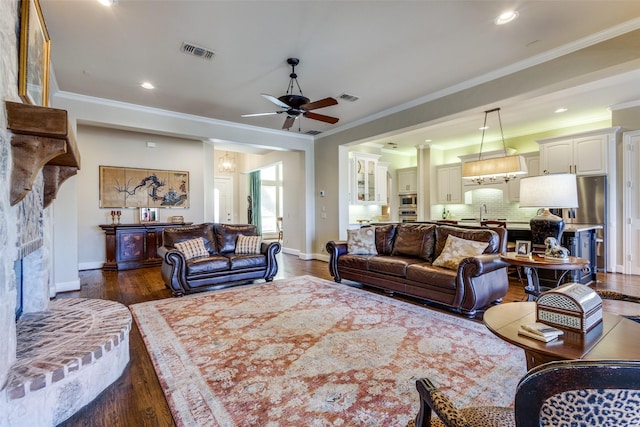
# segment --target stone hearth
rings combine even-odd
[[[6,387],[0,391],[0,411],[3,415],[0,426],[54,426],[68,418],[92,400],[121,375],[129,361],[129,333],[131,326],[131,314],[125,306],[117,302],[95,299],[70,298],[51,301],[46,311],[25,314],[17,323],[17,359],[9,372]]]

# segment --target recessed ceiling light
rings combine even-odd
[[[516,11],[508,11],[499,15],[495,20],[495,24],[498,25],[503,25],[508,23],[516,19],[519,15],[520,14]]]
[[[146,89],[154,89],[154,85],[149,82],[143,82],[140,86]]]
[[[113,6],[117,4],[117,0],[97,0],[99,3],[103,5],[108,7]]]
[[[431,142],[432,142],[432,139],[425,139],[424,142],[428,142],[426,143]]]
[[[484,127],[480,127],[479,130],[485,130],[489,129],[489,126],[482,126]]]
[[[557,109],[553,112],[558,113],[562,113],[567,111],[569,109],[562,107]]]

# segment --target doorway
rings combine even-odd
[[[229,176],[214,177],[214,223],[234,223],[235,214],[234,210],[233,189],[233,178]]]
[[[623,205],[624,207],[624,214],[623,253],[624,274],[629,274],[640,275],[640,171],[637,165],[640,164],[640,131],[633,131],[631,132],[625,132],[623,138],[623,148],[624,152],[622,156],[624,159],[623,182],[630,185],[624,185]]]
[[[283,166],[282,161],[260,169],[261,201],[260,211],[263,236],[269,238],[277,238],[284,224],[278,221],[278,218],[283,218],[283,207],[284,203],[283,184]]]

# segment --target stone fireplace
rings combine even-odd
[[[131,326],[131,315],[126,307],[116,302],[96,299],[69,298],[54,300],[53,276],[51,219],[49,206],[53,201],[60,185],[79,168],[79,156],[72,136],[69,132],[65,111],[6,102],[6,124],[0,136],[3,159],[11,159],[0,163],[0,175],[9,191],[0,204],[4,222],[0,224],[0,237],[5,242],[0,270],[5,281],[1,293],[3,329],[9,333],[4,341],[0,389],[0,426],[56,426],[92,400],[121,375],[129,360],[128,336]]]
[[[128,337],[131,326],[131,315],[126,307],[116,302],[94,299],[69,298],[54,300],[52,245],[50,206],[60,185],[79,168],[79,157],[72,135],[68,134],[66,111],[6,102],[6,126],[0,134],[1,148],[4,161],[0,163],[0,175],[9,191],[0,204],[3,221],[0,225],[0,237],[5,244],[0,268],[5,286],[1,289],[2,313],[3,328],[7,333],[1,360],[0,411],[3,415],[0,426],[56,426],[92,400],[121,375],[129,360],[129,346]]]
[[[18,39],[20,2],[16,0],[0,1],[0,54],[2,58],[0,71],[0,326],[3,330],[0,349],[0,427],[57,425],[88,403],[121,375],[129,360],[128,336],[132,319],[127,308],[118,303],[104,300],[73,298],[56,300],[53,276],[53,222],[51,205],[59,187],[80,168],[79,157],[65,111],[23,104],[18,94]],[[21,317],[16,321],[16,313],[22,311]]]

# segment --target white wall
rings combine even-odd
[[[189,171],[190,208],[159,208],[159,221],[164,222],[172,215],[182,215],[187,222],[201,223],[205,221],[204,197],[205,191],[204,174],[205,167],[211,167],[213,159],[206,156],[205,144],[201,142],[135,132],[89,126],[79,124],[77,138],[81,147],[82,165],[77,177],[78,247],[78,263],[80,269],[101,268],[106,256],[104,232],[97,226],[111,223],[110,211],[114,208],[99,208],[99,165],[111,166]],[[121,223],[139,223],[139,209],[120,209],[122,212]],[[147,148],[147,141],[155,142],[155,148]]]
[[[51,206],[53,212],[52,216],[54,240],[53,262],[54,266],[54,276],[53,281],[55,288],[51,296],[58,292],[80,290],[80,281],[78,271],[78,245],[69,245],[70,241],[74,242],[78,241],[78,212],[76,208],[78,179],[77,175],[66,180],[60,188]]]

